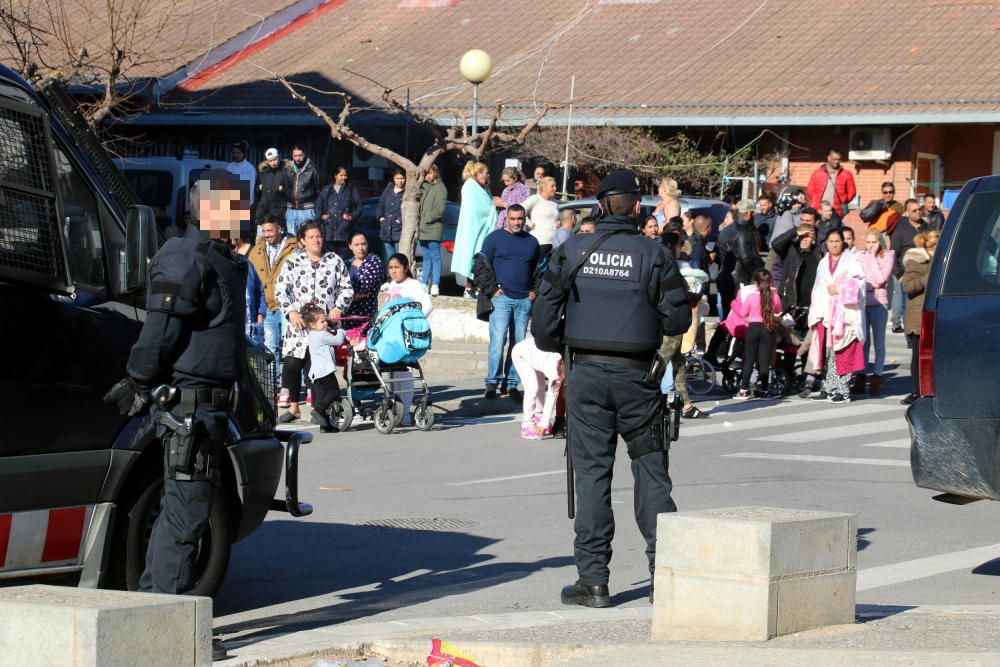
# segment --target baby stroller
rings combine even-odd
[[[400,391],[408,391],[412,377],[394,377],[389,374],[416,371],[421,393],[416,398],[413,419],[417,428],[426,431],[432,427],[434,420],[430,390],[426,383],[419,361],[431,345],[431,333],[429,323],[422,313],[418,302],[408,299],[396,299],[384,305],[370,322],[365,318],[342,318],[362,321],[361,325],[345,331],[351,339],[362,339],[355,345],[346,344],[337,350],[337,363],[344,367],[347,386],[344,397],[331,408],[331,418],[342,432],[350,429],[355,414],[365,419],[371,418],[377,431],[384,434],[390,433],[403,421],[404,405],[399,396]]]

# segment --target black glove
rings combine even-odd
[[[141,394],[133,380],[129,377],[125,377],[113,386],[103,398],[103,402],[117,405],[120,414],[131,416],[141,412],[147,407],[149,400]]]

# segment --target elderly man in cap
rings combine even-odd
[[[619,434],[625,440],[635,482],[635,518],[645,539],[649,570],[653,572],[657,514],[676,511],[668,469],[669,436],[663,426],[664,405],[659,391],[662,363],[653,364],[663,335],[683,334],[692,322],[685,284],[675,260],[662,244],[640,235],[636,222],[642,194],[638,178],[628,169],[610,173],[597,188],[600,214],[594,234],[577,234],[555,248],[533,308],[531,329],[539,349],[567,353],[568,456],[576,477],[575,556],[579,580],[563,589],[561,599],[566,604],[600,607],[610,606],[608,584],[614,521],[611,503],[611,480]]]
[[[724,312],[719,314],[722,319],[726,316],[740,286],[751,283],[754,272],[764,266],[760,256],[760,238],[753,223],[755,206],[752,200],[744,199],[737,204],[738,216],[734,223],[720,232],[717,244],[720,267],[717,284],[722,300]]]

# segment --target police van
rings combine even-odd
[[[110,387],[125,375],[126,361],[144,318],[146,265],[161,243],[150,208],[142,206],[57,82],[34,88],[8,68],[0,66],[0,425],[0,581],[60,575],[84,586],[137,589],[149,537],[160,503],[163,452],[155,438],[149,414],[128,418],[101,400]],[[213,595],[224,579],[232,543],[255,530],[271,508],[302,516],[312,509],[297,501],[297,448],[311,437],[303,433],[275,434],[276,373],[273,358],[263,349],[253,349],[236,391],[221,492],[215,492],[209,530],[199,547],[196,594]],[[286,480],[285,498],[273,499],[283,472]]]

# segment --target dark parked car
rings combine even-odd
[[[920,397],[905,414],[911,430],[911,469],[917,486],[946,492],[937,499],[961,504],[976,499],[1000,500],[1000,407],[997,362],[1000,357],[1000,277],[997,270],[1000,259],[1000,175],[977,178],[966,183],[951,210],[932,262],[926,288],[920,340]]]

